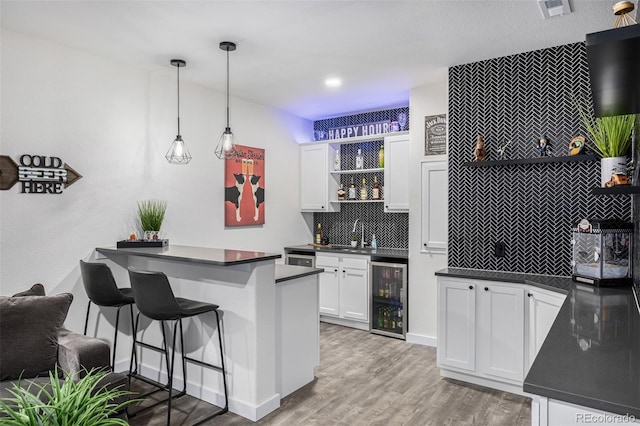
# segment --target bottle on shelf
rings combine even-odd
[[[356,159],[356,167],[354,167],[358,170],[362,170],[364,165],[364,160],[362,154],[361,149],[358,149]]]
[[[402,308],[398,308],[397,313],[397,319],[396,324],[398,328],[402,331],[403,323],[403,310]]]
[[[340,186],[338,190],[337,191],[337,196],[338,200],[345,200],[346,198],[346,191],[344,188],[343,184],[340,184]]]
[[[375,234],[372,234],[371,247],[374,250],[378,249],[377,248],[377,242]]]
[[[372,189],[372,200],[380,200],[381,198],[381,189],[379,184],[377,180],[377,176],[374,176],[374,181]]]
[[[315,233],[315,243],[317,244],[321,244],[322,240],[323,234],[320,223],[319,222],[316,230]]]
[[[353,177],[351,177],[351,181],[348,190],[348,199],[351,200],[355,200],[356,198],[356,187],[354,183]]]
[[[340,155],[340,149],[339,147],[336,151],[334,162],[334,170],[338,171],[341,170]]]
[[[367,200],[368,196],[368,192],[366,184],[366,179],[364,178],[362,178],[362,185],[360,189],[360,199],[363,200]]]
[[[378,164],[380,168],[383,168],[384,166],[384,145],[381,145],[378,155]]]

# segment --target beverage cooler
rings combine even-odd
[[[372,333],[398,338],[405,339],[407,327],[407,264],[392,263],[372,261],[370,265],[371,302],[370,329]]]

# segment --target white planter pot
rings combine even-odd
[[[617,157],[601,158],[601,186],[605,188],[605,183],[609,181],[613,173],[622,174],[627,175],[627,157],[625,156]]]

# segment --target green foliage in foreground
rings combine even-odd
[[[9,392],[14,396],[0,400],[0,426],[84,426],[129,425],[125,420],[110,418],[135,400],[128,400],[120,404],[112,402],[118,398],[132,393],[119,388],[109,389],[105,386],[100,386],[99,382],[109,373],[102,371],[91,371],[84,377],[74,382],[74,376],[67,375],[65,379],[58,379],[57,367],[55,372],[50,372],[49,376],[50,380],[47,384],[42,385],[31,382],[25,389],[21,387],[22,378]]]

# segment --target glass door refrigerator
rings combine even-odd
[[[405,339],[407,327],[407,264],[372,261],[370,270],[371,294],[371,317],[370,331],[374,333],[401,339]]]

